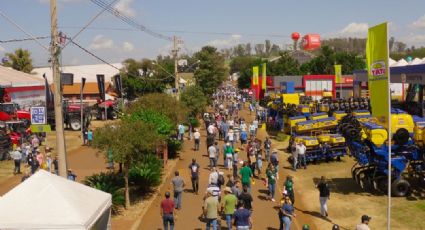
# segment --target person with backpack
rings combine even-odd
[[[327,202],[330,198],[330,192],[329,187],[326,181],[326,177],[324,176],[322,176],[319,182],[316,186],[317,189],[318,187],[319,193],[319,197],[321,210],[321,214],[323,217],[327,217],[328,215]]]

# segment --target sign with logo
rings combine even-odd
[[[31,107],[30,111],[31,115],[31,124],[37,125],[38,124],[46,124],[46,108],[44,107]]]
[[[368,73],[368,77],[369,89],[372,112],[373,116],[384,122],[388,122],[389,114],[389,67],[388,62],[389,58],[388,45],[388,29],[387,22],[370,28],[369,27],[366,48],[366,53]]]
[[[49,125],[31,125],[30,128],[32,133],[36,133],[51,132],[51,126]]]

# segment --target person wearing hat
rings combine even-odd
[[[170,199],[170,192],[167,191],[165,194],[165,198],[161,203],[161,209],[160,214],[163,220],[164,230],[169,230],[167,229],[173,230],[174,228],[174,210],[175,206],[173,201],[174,200]],[[167,227],[170,226],[170,228]]]
[[[370,230],[369,225],[368,227],[369,222],[371,219],[372,218],[367,215],[363,215],[361,218],[361,223],[356,226],[356,230]]]
[[[17,147],[14,151],[10,152],[10,155],[11,157],[14,161],[14,174],[21,174],[20,170],[22,157],[21,148],[19,147]]]
[[[209,230],[212,225],[212,230],[217,230],[218,228],[217,217],[218,219],[218,213],[220,210],[219,202],[217,198],[214,195],[212,190],[208,190],[207,192],[207,196],[204,202],[203,209],[203,215],[206,219],[206,229]]]
[[[237,203],[237,197],[233,194],[231,189],[230,187],[226,187],[224,190],[225,194],[222,201],[221,211],[224,212],[225,217],[226,221],[227,229],[230,230],[232,229],[232,221],[233,215],[235,211]]]

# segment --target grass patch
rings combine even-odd
[[[425,212],[425,203],[421,202],[422,203],[418,203],[417,202],[416,207]]]

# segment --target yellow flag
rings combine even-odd
[[[376,117],[380,120],[386,123],[388,122],[389,110],[390,107],[389,102],[389,67],[388,63],[389,59],[388,44],[388,35],[387,22],[379,25],[369,28],[368,33],[368,37],[366,47],[366,52],[368,75],[368,79],[370,98],[372,110],[372,115]]]
[[[342,83],[342,74],[341,67],[343,66],[339,65],[334,65],[335,71],[335,82],[338,83]]]
[[[266,67],[266,63],[263,63],[262,66],[262,89],[266,90],[267,84],[266,85],[267,76]]]
[[[253,85],[258,85],[258,84],[259,78],[258,80],[259,74],[259,68],[258,66],[254,66],[253,69]]]

